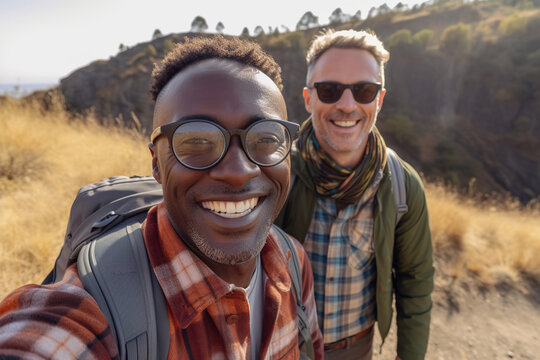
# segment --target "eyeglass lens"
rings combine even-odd
[[[347,85],[331,82],[320,82],[313,84],[316,88],[319,99],[325,103],[335,103],[340,99],[345,89],[349,88],[352,92],[354,98],[358,103],[367,104],[372,102],[376,97],[380,89],[380,85],[375,83],[358,83]]]
[[[172,146],[176,156],[181,163],[188,167],[196,169],[202,169],[210,167],[219,161],[227,151],[226,147],[228,144],[227,137],[222,129],[210,123],[194,121],[180,125],[173,134],[172,141]],[[291,145],[291,138],[286,127],[276,121],[261,121],[248,128],[246,132],[243,144],[245,152],[252,161],[262,166],[272,166],[282,161],[287,155]]]

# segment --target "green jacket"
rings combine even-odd
[[[416,171],[408,164],[400,159],[404,170],[408,210],[396,227],[396,204],[392,191],[392,187],[388,165],[384,168],[384,174],[376,194],[374,209],[374,241],[377,275],[376,290],[377,318],[379,331],[384,341],[389,331],[392,318],[392,298],[395,291],[396,303],[398,338],[397,353],[403,360],[416,359],[424,359],[428,341],[434,269],[433,264],[433,252],[425,194],[421,180]],[[291,158],[295,180],[287,201],[274,223],[296,238],[303,242],[311,222],[315,206],[316,196],[313,184],[305,168],[305,164],[297,153],[292,153]]]

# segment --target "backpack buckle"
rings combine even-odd
[[[92,230],[90,231],[94,231],[95,229],[104,228],[118,218],[120,215],[113,211],[108,212],[105,216],[98,220],[92,225]]]

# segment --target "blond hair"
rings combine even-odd
[[[352,49],[367,50],[375,59],[379,66],[379,78],[384,88],[384,67],[390,56],[389,52],[385,49],[383,44],[374,33],[368,31],[344,30],[336,31],[329,29],[315,37],[307,53],[306,58],[308,68],[306,82],[310,82],[309,81],[313,67],[323,53],[332,48]]]

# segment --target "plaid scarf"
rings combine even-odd
[[[309,174],[315,185],[316,192],[322,196],[338,200],[349,204],[357,201],[372,182],[375,174],[379,169],[383,169],[386,163],[386,146],[384,140],[375,126],[371,132],[370,132],[365,153],[360,163],[354,168],[349,168],[343,167],[338,164],[321,148],[319,143],[315,136],[311,116],[301,125],[299,137],[296,143],[296,147],[306,164]]]

